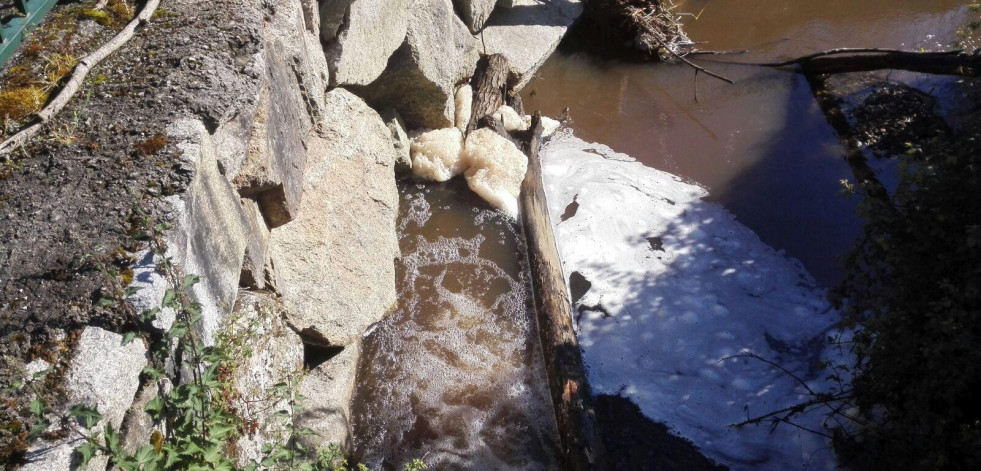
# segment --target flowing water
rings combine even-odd
[[[472,195],[461,181],[424,185],[403,181],[399,229],[402,257],[397,263],[398,309],[365,337],[351,417],[355,457],[376,469],[399,469],[408,458],[423,458],[431,469],[556,469],[557,436],[532,315],[521,238],[515,225]],[[806,82],[792,74],[767,69],[705,62],[711,69],[738,81],[731,86],[701,75],[696,86],[691,69],[684,66],[603,62],[578,54],[557,53],[523,92],[526,109],[540,109],[553,117],[569,105],[578,137],[604,143],[649,165],[700,183],[766,242],[801,260],[819,281],[829,286],[843,276],[834,256],[845,251],[862,228],[855,214],[856,200],[839,196],[840,180],[852,178],[837,139],[814,103]],[[938,31],[955,31],[967,18],[966,2],[946,0],[691,0],[680,2],[680,9],[700,16],[686,18],[688,36],[715,50],[749,48],[749,55],[717,56],[714,60],[762,61],[790,57],[831,47],[868,46],[939,49],[955,38],[934,36]]]
[[[400,463],[412,458],[422,458],[433,469],[503,469],[524,470],[555,469],[556,431],[532,314],[521,239],[516,224],[487,206],[458,179],[447,184],[401,183],[400,242],[402,257],[397,263],[398,309],[365,338],[352,413],[355,454],[374,469],[400,469]]]
[[[763,62],[789,58],[836,47],[886,47],[935,50],[944,49],[956,38],[954,31],[969,22],[968,2],[955,0],[692,0],[676,2],[681,12],[690,12],[699,18],[685,17],[685,32],[704,49],[719,50],[749,49],[746,55],[701,57],[698,61],[707,68],[737,81],[733,86],[700,74],[695,82],[693,70],[685,65],[608,63],[580,54],[559,53],[552,57],[523,92],[526,109],[540,109],[547,115],[558,116],[564,107],[570,107],[576,135],[584,140],[602,143],[658,169],[674,173],[707,187],[713,196],[769,244],[802,261],[818,282],[830,287],[843,277],[835,255],[845,253],[863,226],[855,211],[857,200],[839,196],[842,178],[855,181],[843,159],[839,142],[814,101],[806,81],[797,75],[770,69],[722,64],[717,61]],[[926,90],[951,80],[911,76],[910,80]]]

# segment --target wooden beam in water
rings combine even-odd
[[[505,104],[521,107],[520,97],[513,92],[507,82],[509,66],[506,56],[496,54],[482,57],[472,81],[474,97],[468,133],[480,127],[487,127],[513,142],[529,156],[529,163],[521,191],[522,226],[526,241],[532,282],[536,319],[547,378],[558,430],[563,468],[570,471],[596,471],[605,469],[600,434],[596,427],[595,413],[581,353],[573,324],[572,307],[551,225],[543,186],[541,162],[538,154],[543,130],[540,111],[535,113],[529,130],[510,133],[489,115]]]
[[[526,240],[533,288],[533,294],[541,345],[561,443],[562,459],[566,470],[576,471],[604,469],[602,442],[597,428],[591,392],[586,377],[583,359],[574,328],[571,303],[550,220],[543,185],[541,161],[538,153],[542,134],[541,114],[537,111],[532,119],[531,136],[528,147],[529,165],[522,187],[521,196],[522,225]]]

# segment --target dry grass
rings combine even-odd
[[[49,96],[48,90],[41,86],[33,85],[29,85],[0,91],[0,117],[5,121],[22,121],[30,117],[41,110]]]

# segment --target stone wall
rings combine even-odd
[[[148,207],[155,218],[173,224],[163,235],[178,272],[203,276],[190,294],[202,307],[201,337],[209,344],[237,323],[259,324],[261,339],[235,383],[243,395],[253,395],[276,382],[275,378],[302,369],[304,356],[327,349],[338,353],[315,366],[299,388],[312,401],[302,421],[329,440],[344,443],[361,335],[396,305],[394,259],[398,256],[396,166],[407,164],[407,129],[453,126],[455,110],[454,95],[459,86],[468,83],[481,52],[507,54],[524,83],[552,51],[579,10],[579,2],[497,4],[492,0],[219,0],[212,2],[174,0],[164,3],[167,17],[157,17],[111,60],[93,72],[120,82],[119,88],[97,89],[88,103],[74,105],[77,113],[94,116],[78,129],[88,147],[59,147],[40,143],[25,172],[0,183],[3,194],[27,188],[30,194],[16,197],[7,218],[12,227],[40,233],[63,231],[70,236],[37,245],[34,240],[0,230],[0,308],[24,310],[23,316],[4,319],[4,336],[15,335],[19,319],[34,319],[26,346],[4,350],[13,371],[29,370],[30,350],[58,332],[76,332],[75,350],[52,362],[65,378],[62,408],[75,401],[95,401],[111,425],[122,428],[129,444],[144,443],[156,426],[141,409],[162,386],[139,381],[148,354],[142,340],[122,345],[128,316],[159,305],[169,284],[157,269],[161,257],[128,243],[131,205]],[[126,283],[142,289],[128,301],[130,308],[116,310],[92,305],[100,274],[87,272],[60,281],[65,289],[55,290],[31,280],[93,252],[123,262]],[[78,435],[36,444],[28,452],[26,469],[68,469]],[[241,458],[257,458],[268,417],[258,417],[258,434],[238,441]],[[165,145],[149,155],[139,149],[157,132]],[[65,167],[65,179],[54,180],[42,157]],[[73,174],[92,191],[63,192]],[[50,204],[87,208],[73,213],[49,211]],[[156,326],[167,328],[173,321],[173,312],[162,312]],[[106,463],[95,461],[88,468],[104,470]],[[63,255],[44,258],[45,248]],[[93,235],[74,237],[82,228]]]

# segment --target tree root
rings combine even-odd
[[[159,5],[160,0],[148,0],[139,14],[108,42],[95,51],[81,59],[75,67],[68,81],[55,98],[37,114],[34,123],[15,134],[0,144],[0,157],[4,158],[13,151],[22,148],[33,137],[40,132],[43,127],[61,111],[81,88],[90,70],[129,41],[134,35],[137,29],[148,21]]]

